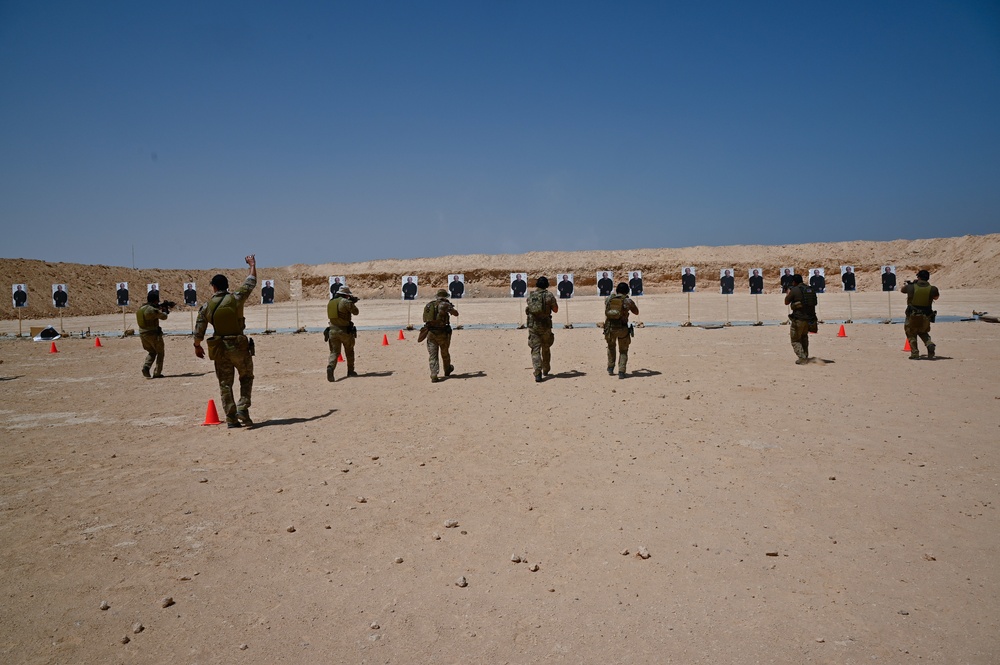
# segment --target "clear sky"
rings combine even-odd
[[[575,1],[337,2],[0,0],[0,256],[118,265],[146,268],[237,266],[253,251],[264,266],[460,254],[933,237],[1000,232],[1000,4],[994,0],[601,2]]]

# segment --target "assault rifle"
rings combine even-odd
[[[156,307],[166,314],[168,314],[177,306],[177,302],[167,300],[160,302]]]

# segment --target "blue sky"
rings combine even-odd
[[[251,251],[266,265],[484,253],[933,237],[1000,232],[1000,5],[993,1],[695,2],[252,2],[0,1],[0,218],[4,227],[1,256],[118,265],[144,267],[234,267]]]

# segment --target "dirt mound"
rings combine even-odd
[[[597,270],[613,271],[618,279],[627,271],[642,270],[647,294],[680,291],[680,271],[683,266],[696,266],[700,285],[711,284],[715,289],[720,268],[734,268],[740,285],[750,268],[763,268],[767,284],[776,283],[781,268],[791,266],[800,271],[816,267],[825,268],[828,278],[839,276],[839,265],[855,265],[858,290],[880,290],[880,265],[895,264],[901,281],[923,267],[933,272],[932,281],[941,288],[986,288],[1000,279],[1000,233],[981,236],[877,242],[860,241],[771,246],[751,245],[630,250],[622,251],[536,252],[517,255],[464,255],[400,260],[390,259],[354,263],[302,264],[258,270],[260,279],[275,279],[275,301],[288,300],[290,279],[302,279],[304,298],[325,298],[329,275],[344,275],[355,293],[366,298],[398,298],[401,275],[418,275],[423,297],[433,288],[445,287],[448,273],[465,273],[468,297],[506,297],[509,292],[509,273],[521,271],[533,278],[541,274],[574,273],[577,288],[595,290]],[[25,318],[49,317],[54,311],[50,294],[52,283],[66,283],[70,301],[65,314],[72,316],[108,314],[117,311],[115,296],[117,282],[128,281],[131,293],[131,312],[143,301],[146,283],[161,283],[161,298],[182,301],[183,283],[194,281],[198,285],[200,301],[208,294],[210,276],[222,271],[234,283],[245,276],[245,267],[212,270],[144,269],[63,263],[23,259],[0,259],[0,284],[27,283],[30,302],[23,312]],[[0,310],[3,319],[18,318],[10,304]]]

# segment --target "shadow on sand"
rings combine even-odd
[[[326,413],[306,418],[297,418],[271,419],[266,421],[255,423],[251,429],[258,429],[270,426],[280,426],[300,424],[315,421],[329,416],[336,412],[336,409],[329,409]]]
[[[452,374],[446,378],[447,380],[458,379],[483,378],[487,376],[485,371],[480,370],[475,372],[467,372],[456,374]]]
[[[626,374],[626,378],[632,378],[630,377],[641,378],[646,378],[651,377],[658,376],[662,374],[662,372],[645,368],[644,368],[633,371],[631,374]]]

